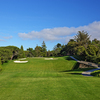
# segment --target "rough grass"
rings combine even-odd
[[[81,75],[82,69],[73,70],[76,64],[76,62],[70,59],[66,59],[69,57],[58,57],[58,60],[44,60],[44,58],[27,58],[27,59],[29,62],[25,64],[17,64],[12,61],[11,61],[7,64],[2,65],[3,69],[0,73],[0,100],[100,100],[100,82],[99,78],[95,77],[86,77]]]

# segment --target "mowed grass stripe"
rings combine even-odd
[[[16,64],[11,61],[7,64],[2,65],[4,69],[1,73],[0,71],[0,100],[92,100],[100,100],[100,95],[99,97],[100,89],[100,82],[99,78],[87,77],[85,77],[79,74],[74,74],[75,72],[77,73],[81,73],[81,71],[70,71],[76,62],[72,60],[65,60],[64,57],[62,57],[57,60],[44,60],[44,58],[27,58],[27,59],[29,62],[25,64]]]

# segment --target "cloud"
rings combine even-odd
[[[0,39],[0,41],[5,41],[2,39]]]
[[[58,40],[66,43],[70,40],[69,39],[73,38],[73,34],[74,36],[78,31],[82,31],[83,30],[88,32],[92,39],[96,38],[100,40],[100,21],[97,22],[97,21],[94,22],[88,25],[76,27],[77,28],[73,27],[59,27],[51,29],[44,29],[38,32],[36,31],[32,31],[28,33],[18,33],[19,37],[25,40],[28,39],[32,39],[33,40],[37,39],[47,41],[53,41]]]
[[[4,37],[4,39],[10,39],[14,36],[7,36],[9,37]]]
[[[10,36],[6,37],[1,37],[4,39],[0,39],[0,41],[2,41],[6,42],[7,39],[10,39],[14,36]]]

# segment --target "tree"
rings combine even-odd
[[[85,56],[85,50],[84,46],[79,46],[77,49],[77,55],[81,56]]]
[[[42,47],[38,46],[36,46],[35,49],[35,56],[38,57],[42,57],[43,56],[42,51]]]
[[[86,59],[89,61],[93,62],[98,63],[98,60],[97,60],[99,56],[97,56],[99,49],[93,45],[89,45],[86,50]]]
[[[28,53],[27,56],[30,57],[36,56],[35,55],[35,50],[32,49],[34,48],[29,48],[27,49]]]
[[[59,42],[57,45],[58,48],[61,48],[61,44]]]
[[[60,52],[61,52],[63,45],[62,47],[60,43],[58,43],[58,44],[54,46],[53,50],[54,52],[54,56],[61,56]]]
[[[47,53],[47,57],[53,56],[53,51],[48,50]]]
[[[66,46],[65,47],[65,51],[66,51],[68,55],[75,55],[76,53],[77,48],[77,44],[76,41],[75,41],[72,39],[70,39],[70,40]]]
[[[3,63],[8,61],[11,57],[12,56],[12,52],[8,49],[4,47],[2,47],[1,46],[0,51],[1,62],[3,65]]]
[[[47,55],[46,45],[44,41],[43,41],[42,45],[42,49],[43,57],[46,57]]]
[[[95,38],[96,39],[92,40],[92,44],[99,44],[100,42],[100,41]]]
[[[23,52],[23,46],[21,44],[21,49]]]
[[[83,46],[84,44],[85,48],[86,48],[90,42],[90,37],[87,32],[86,33],[83,29],[83,31],[78,31],[77,35],[74,37],[74,40],[79,44],[77,45]]]
[[[18,58],[20,49],[18,47],[14,46],[9,46],[5,47],[5,48],[9,49],[12,54],[11,59],[10,57],[11,61],[13,59],[17,59]]]
[[[20,50],[19,54],[19,58],[25,58],[25,54],[22,44]]]

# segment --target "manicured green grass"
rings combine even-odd
[[[25,64],[17,64],[12,61],[10,61],[2,66],[3,68],[3,69],[0,73],[0,100],[100,100],[100,79],[96,77],[86,77],[81,75],[81,73],[83,70],[84,69],[72,70],[71,69],[76,66],[76,62],[72,60],[65,60],[69,57],[58,57],[58,59],[56,60],[44,60],[44,58],[27,58],[26,60],[30,61],[29,62]]]

